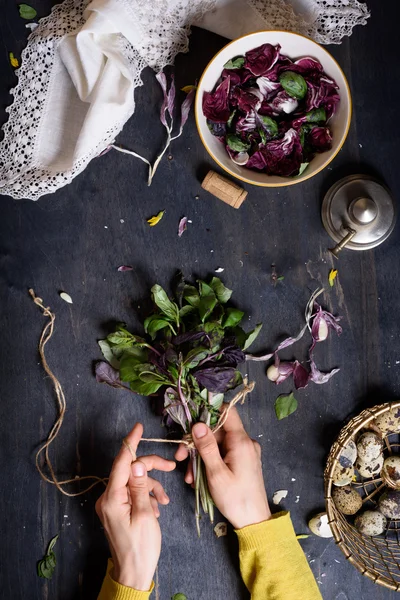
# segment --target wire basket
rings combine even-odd
[[[350,421],[341,431],[338,438],[331,448],[327,461],[324,477],[325,498],[328,520],[336,543],[349,561],[364,575],[373,581],[393,591],[400,591],[400,520],[388,520],[386,531],[381,536],[372,537],[363,535],[357,531],[353,524],[353,519],[342,514],[336,507],[332,497],[332,484],[333,473],[342,450],[351,440],[355,441],[359,433],[365,429],[373,430],[374,426],[372,422],[378,416],[390,410],[400,409],[400,401],[381,405],[365,410]],[[382,479],[380,475],[372,479],[365,479],[358,475],[357,481],[351,484],[360,494],[363,500],[363,507],[371,509],[376,508],[376,501],[380,494],[390,483]],[[400,435],[396,433],[384,436],[384,455],[400,454]]]

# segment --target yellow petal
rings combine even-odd
[[[310,535],[308,534],[300,534],[296,535],[296,538],[299,539],[306,539],[310,537]]]
[[[188,94],[188,93],[194,89],[196,89],[196,86],[194,85],[186,85],[188,86],[184,86],[181,90],[182,91]]]
[[[336,269],[331,269],[329,273],[329,275],[328,280],[331,287],[333,287],[334,283],[334,281],[338,273],[338,270]]]
[[[9,58],[11,66],[15,68],[19,67],[19,62],[17,58],[15,58],[13,53],[11,51],[9,54]]]
[[[151,227],[152,227],[158,224],[163,217],[165,210],[161,211],[156,215],[148,219],[147,220],[147,221]]]

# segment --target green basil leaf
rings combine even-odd
[[[110,364],[113,368],[118,369],[119,369],[119,361],[114,355],[111,347],[107,340],[98,340],[98,344],[101,350],[104,357]]]
[[[307,93],[307,84],[304,78],[298,73],[290,71],[285,71],[280,75],[279,80],[282,86],[289,96],[293,97],[299,100],[303,99]]]
[[[47,554],[50,554],[53,550],[56,543],[59,537],[59,534],[58,534],[52,538],[49,543],[47,551]]]
[[[224,286],[224,285],[220,279],[216,277],[213,277],[209,285],[213,290],[217,297],[218,301],[224,304],[229,300],[232,295],[233,291]]]
[[[161,382],[168,385],[170,381],[158,373],[156,372],[151,372],[147,371],[145,372],[140,372],[139,377],[140,381],[142,381],[148,383],[157,383]]]
[[[234,308],[227,308],[222,322],[222,326],[223,328],[234,327],[240,323],[244,315],[244,312]]]
[[[309,163],[310,162],[303,162],[305,163],[301,163],[299,170],[298,176],[299,175],[301,175],[305,170],[308,167]],[[279,281],[279,278],[278,279]]]
[[[223,403],[224,398],[224,394],[222,393],[216,393],[218,394],[214,394],[210,402],[211,406],[216,410],[219,410],[221,407]]]
[[[227,134],[226,138],[226,142],[229,147],[233,150],[239,152],[244,152],[250,149],[251,145],[250,143],[243,142],[243,140],[238,136],[234,134]]]
[[[175,365],[169,364],[168,369],[167,369],[169,373],[173,376],[175,380],[178,380],[179,375],[177,367]]]
[[[44,560],[45,560],[45,564],[47,569],[50,570],[54,570],[54,569],[56,565],[56,557],[54,553],[55,552],[49,552],[51,553],[47,554]]]
[[[311,111],[307,112],[305,116],[307,120],[307,122],[314,123],[324,123],[326,120],[326,112],[324,108],[320,107],[321,108],[312,109]]]
[[[199,313],[200,318],[203,323],[210,315],[215,307],[217,303],[217,299],[215,294],[213,290],[209,285],[202,281],[199,281],[200,302],[198,307]]]
[[[268,116],[264,115],[258,115],[259,120],[260,119],[263,130],[264,129],[270,139],[271,138],[276,137],[278,134],[278,123],[272,118]]]
[[[130,386],[131,390],[139,394],[144,396],[148,396],[157,392],[159,388],[166,384],[162,382],[145,382],[138,380],[130,382]]]
[[[277,418],[280,420],[287,417],[291,414],[297,410],[298,403],[293,393],[283,395],[279,395],[275,403],[275,410]]]
[[[169,299],[164,289],[156,283],[151,289],[153,297],[155,303],[162,312],[172,320],[176,322],[179,318],[179,310],[177,305]]]
[[[182,593],[177,593],[170,599],[173,600],[187,600],[187,596]]]
[[[187,302],[196,309],[199,305],[200,301],[200,296],[199,292],[195,287],[190,285],[186,285],[184,289],[184,297]]]
[[[27,20],[31,20],[35,18],[37,14],[37,11],[32,7],[26,4],[20,4],[19,7],[19,13],[22,18]]]
[[[129,356],[134,357],[137,361],[138,364],[143,363],[147,363],[148,361],[148,351],[147,349],[140,346],[135,346],[125,349],[120,357],[125,357]]]
[[[171,326],[170,322],[164,318],[160,318],[160,315],[152,315],[146,319],[145,318],[144,325],[144,329],[152,338],[154,340],[156,332],[167,327]]]
[[[245,57],[241,56],[236,57],[230,60],[224,64],[224,69],[237,69],[242,68],[245,62]]]
[[[141,371],[148,370],[148,367],[152,367],[147,363],[143,363],[136,357],[129,354],[124,354],[121,360],[119,372],[120,374],[120,379],[125,382],[128,382],[137,380]]]
[[[258,131],[259,134],[261,138],[261,142],[262,144],[266,144],[267,140],[267,137],[265,132],[263,128],[259,128]]]
[[[262,327],[262,323],[258,324],[257,324],[255,328],[250,332],[246,334],[246,338],[242,347],[242,350],[247,350],[250,346],[255,340],[259,334],[260,331]]]
[[[130,346],[134,344],[141,343],[145,343],[144,339],[134,335],[129,332],[125,330],[119,330],[107,336],[107,341],[114,345],[121,345]]]
[[[54,572],[54,568],[49,568],[46,564],[46,559],[42,559],[38,564],[37,571],[39,576],[43,578],[50,579],[51,579],[52,576]]]
[[[194,309],[194,307],[189,304],[182,307],[179,312],[179,317],[182,318],[191,313],[193,313]]]
[[[232,113],[231,113],[227,122],[227,127],[230,128],[232,124],[232,122],[237,111],[235,108]]]
[[[202,359],[206,358],[210,354],[210,350],[206,348],[199,346],[189,351],[184,360],[184,363],[187,368],[193,368],[197,366]]]
[[[234,328],[234,333],[236,337],[236,342],[238,346],[242,349],[246,341],[247,335],[245,331],[239,326],[238,326]]]
[[[225,334],[224,330],[220,324],[216,322],[212,321],[204,324],[202,328],[208,336],[210,341],[210,347],[212,352],[216,352],[220,349],[220,345],[223,339]]]

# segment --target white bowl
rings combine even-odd
[[[231,175],[245,182],[255,185],[269,187],[278,187],[292,185],[306,180],[318,173],[330,163],[344,144],[350,125],[352,107],[350,90],[345,75],[336,61],[325,49],[315,42],[301,35],[285,31],[260,31],[242,37],[233,41],[220,50],[207,66],[199,82],[195,103],[195,119],[200,137],[206,149],[219,166]],[[334,79],[339,87],[340,102],[334,115],[330,120],[329,125],[332,131],[333,143],[331,150],[316,155],[302,175],[291,177],[272,176],[237,165],[231,160],[224,146],[209,130],[202,109],[203,91],[212,91],[221,75],[225,63],[234,57],[240,55],[265,43],[281,44],[281,53],[288,56],[294,60],[304,57],[309,56],[319,60],[326,74]]]

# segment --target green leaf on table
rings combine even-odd
[[[213,290],[217,298],[220,303],[225,304],[231,297],[233,292],[229,288],[225,287],[221,280],[217,277],[213,277],[209,285]]]
[[[293,413],[297,410],[298,403],[292,392],[289,394],[283,394],[278,397],[275,403],[275,410],[278,420],[282,420],[282,419],[287,417]]]
[[[222,328],[232,328],[237,326],[241,321],[244,315],[244,312],[234,308],[227,308],[222,322]]]
[[[119,361],[114,355],[111,347],[107,340],[98,340],[98,344],[101,350],[104,357],[110,364],[113,368],[118,369],[119,369]]]
[[[251,144],[243,141],[238,135],[234,134],[227,134],[226,138],[226,142],[229,147],[233,150],[237,152],[245,152],[250,149]]]
[[[185,300],[193,307],[196,308],[199,306],[200,300],[200,296],[199,292],[196,287],[190,285],[186,285],[184,289],[183,295]]]
[[[247,350],[250,346],[255,340],[259,334],[262,327],[262,323],[258,324],[257,324],[255,328],[251,331],[247,333],[243,331],[244,335],[244,339],[240,340],[243,343],[239,343],[240,346],[241,346],[242,350]]]
[[[32,7],[26,4],[20,4],[19,7],[19,13],[22,18],[27,20],[31,20],[35,18],[37,14],[37,11]]]
[[[53,550],[59,536],[59,535],[54,536],[49,543],[48,548],[46,554],[42,560],[37,563],[37,572],[38,576],[43,578],[50,579],[53,575],[56,564],[56,558],[55,554]]]
[[[47,551],[47,554],[50,554],[53,550],[56,543],[59,537],[59,534],[58,534],[52,538],[49,543]]]
[[[156,283],[151,289],[153,297],[155,303],[162,312],[172,320],[176,322],[179,317],[179,310],[177,305],[169,299],[164,289]]]
[[[245,57],[241,56],[232,59],[228,61],[223,65],[224,69],[237,69],[242,68],[245,62]]]

